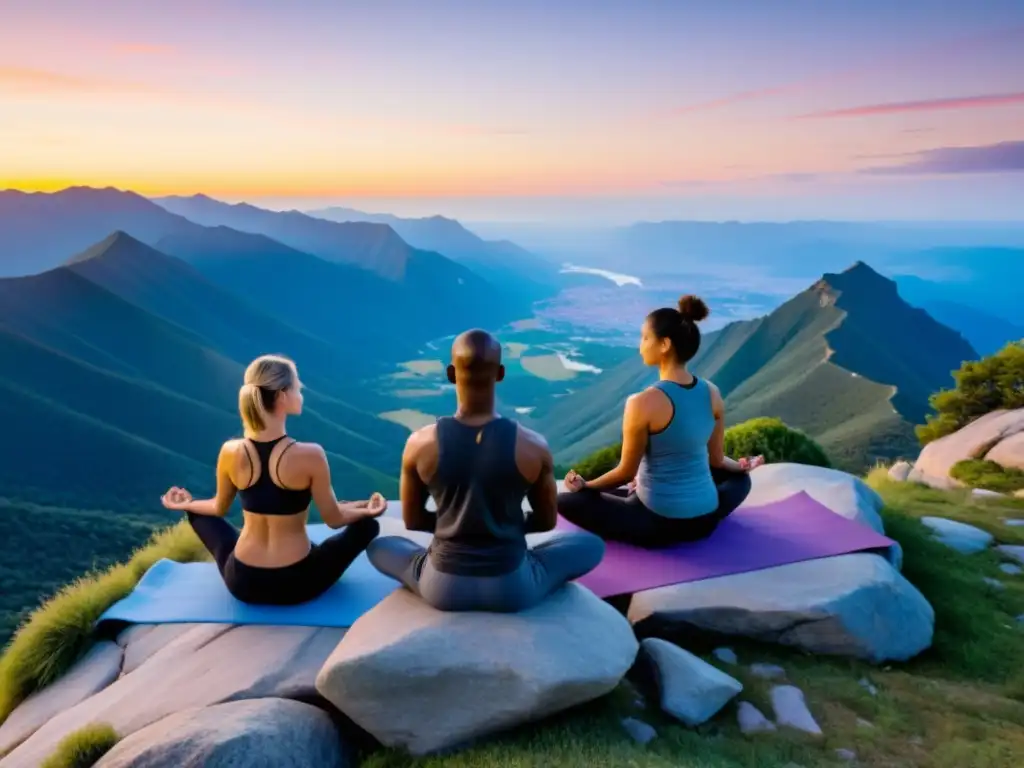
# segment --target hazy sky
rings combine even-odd
[[[49,191],[73,184],[112,185],[151,194],[205,192],[224,199],[300,207],[336,202],[406,214],[446,213],[472,219],[799,218],[1020,218],[1024,196],[1024,0],[670,0],[350,2],[343,0],[0,0],[0,186]]]

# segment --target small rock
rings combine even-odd
[[[1020,624],[1024,624],[1024,614],[1021,614],[1016,617],[1016,621]]]
[[[1004,573],[1010,575],[1019,575],[1024,572],[1024,570],[1019,566],[1012,564],[1006,563],[1000,564],[1000,570]]]
[[[746,734],[776,731],[776,725],[767,719],[763,713],[751,703],[744,701],[739,701],[737,708],[737,721],[742,734]]]
[[[856,722],[858,726],[864,728],[873,729],[874,725],[870,722],[862,718],[858,718]]]
[[[919,746],[923,744],[923,738],[916,736],[911,738],[907,741],[911,744],[915,746]]]
[[[1012,527],[1024,527],[1024,519],[1007,519],[1003,521],[1005,525]]]
[[[947,546],[963,554],[970,554],[982,551],[989,547],[995,538],[989,533],[974,526],[940,517],[926,517],[921,517],[921,522],[933,532],[938,540]]]
[[[888,477],[892,480],[898,482],[903,482],[907,480],[913,466],[907,461],[898,461],[888,471]]]
[[[980,498],[1003,498],[1005,494],[986,489],[976,488],[972,490],[972,496]]]
[[[662,710],[689,726],[695,726],[704,723],[716,714],[743,689],[742,684],[717,668],[685,650],[665,640],[654,638],[642,640],[638,669],[643,668],[658,693]]]
[[[631,738],[636,742],[644,746],[657,737],[657,732],[652,726],[640,720],[633,718],[626,718],[621,721],[621,724]]]
[[[786,674],[784,669],[777,665],[762,663],[755,663],[750,665],[750,672],[755,676],[764,679],[772,679],[785,678]]]
[[[728,648],[718,648],[713,651],[714,657],[723,663],[733,665],[738,664],[738,657],[732,649]]]
[[[803,692],[797,687],[789,685],[774,686],[770,693],[771,701],[777,724],[783,725],[815,735],[821,735],[822,731],[807,707]]]
[[[859,681],[859,685],[869,692],[873,696],[877,696],[878,692],[877,688],[869,681],[865,678],[863,678]]]
[[[999,590],[1005,589],[1005,585],[1000,581],[996,579],[989,577],[983,577],[983,582],[994,589]]]
[[[845,761],[856,761],[857,757],[856,753],[851,750],[843,748],[835,749],[835,753],[838,758]]]
[[[1002,554],[1018,561],[1024,564],[1024,546],[1016,545],[998,545],[997,550]]]

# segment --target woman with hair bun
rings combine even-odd
[[[255,359],[246,370],[239,396],[239,408],[244,428],[244,437],[226,442],[221,449],[216,468],[217,490],[214,499],[196,500],[183,488],[173,487],[161,498],[165,508],[186,512],[189,523],[213,557],[230,593],[244,603],[286,605],[306,602],[326,591],[379,533],[378,518],[388,507],[380,493],[365,502],[338,502],[332,487],[329,466],[324,449],[319,444],[298,442],[287,437],[286,420],[289,415],[300,415],[303,404],[302,386],[294,362],[282,356],[268,355]],[[318,545],[310,542],[306,529],[310,501],[314,501],[325,524],[332,528],[345,528]],[[243,505],[243,525],[240,532],[224,518],[237,494]]]
[[[652,548],[705,538],[745,500],[752,486],[748,472],[763,463],[763,457],[736,461],[724,455],[724,402],[717,386],[690,373],[686,366],[699,350],[701,335],[697,324],[709,315],[707,305],[698,297],[690,295],[681,297],[678,308],[661,308],[650,313],[644,322],[639,350],[645,365],[659,367],[659,381],[642,392],[630,396],[625,403],[622,452],[618,466],[594,480],[586,481],[572,469],[565,478],[566,491],[558,495],[558,512],[567,520],[604,538]]]

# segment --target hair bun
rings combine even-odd
[[[694,295],[686,295],[680,298],[678,305],[678,310],[681,316],[685,319],[695,323],[702,321],[709,315],[709,309],[702,299]]]

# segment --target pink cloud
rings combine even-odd
[[[176,49],[172,45],[140,42],[138,43],[118,43],[113,46],[113,50],[118,53],[132,55],[162,55],[174,53]]]
[[[869,116],[913,112],[972,109],[1020,104],[1024,104],[1024,92],[956,97],[865,105],[855,107],[815,112],[796,116],[794,119],[824,119]]]

